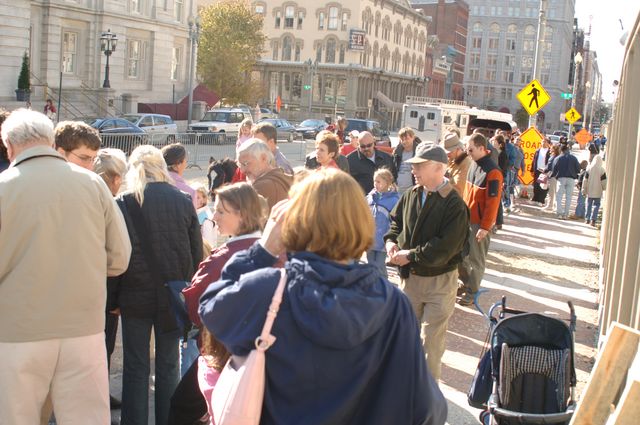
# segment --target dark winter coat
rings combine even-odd
[[[169,183],[148,183],[145,189],[142,211],[153,253],[162,282],[155,281],[144,253],[144,245],[139,236],[141,231],[134,224],[128,204],[136,201],[132,192],[126,192],[118,197],[117,202],[123,213],[131,241],[132,249],[131,259],[127,270],[119,279],[117,291],[117,302],[122,314],[140,318],[161,317],[161,323],[175,324],[168,303],[167,290],[164,286],[164,282],[176,280],[190,281],[202,257],[202,240],[199,222],[190,197]]]
[[[373,162],[362,154],[358,149],[347,156],[351,176],[357,181],[363,190],[366,195],[373,189],[373,175],[377,169],[384,167],[390,170],[395,177],[397,175],[392,156],[384,152],[374,149],[375,156]]]

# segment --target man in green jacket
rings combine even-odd
[[[458,277],[457,266],[461,263],[468,236],[469,222],[469,212],[463,200],[445,176],[448,160],[446,152],[443,148],[431,142],[423,142],[417,147],[415,156],[409,160],[417,185],[404,193],[391,214],[391,230],[385,235],[386,249],[391,263],[399,266],[401,280],[400,287],[410,300],[421,327],[421,335],[428,366],[435,380],[439,380],[441,373],[441,359],[445,349],[445,337],[449,318],[454,311]]]

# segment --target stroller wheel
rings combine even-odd
[[[479,421],[484,425],[490,425],[490,420],[491,416],[489,411],[487,410],[480,412],[479,417]]]

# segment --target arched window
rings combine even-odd
[[[282,45],[282,60],[285,61],[291,61],[292,57],[292,48],[293,42],[291,38],[292,37],[286,36],[283,38]]]
[[[549,26],[546,26],[545,29],[545,40],[547,41],[551,41],[553,37],[553,28]]]
[[[333,30],[337,30],[338,28],[338,8],[336,7],[330,7],[329,10],[328,29]]]
[[[473,31],[476,32],[481,32],[483,31],[482,24],[478,22],[477,22],[473,24]]]
[[[508,24],[507,32],[510,33],[517,33],[517,26],[514,24],[510,24],[509,26]]]
[[[287,6],[285,9],[285,13],[284,28],[294,28],[295,8],[292,6]]]
[[[525,35],[528,36],[535,36],[536,32],[536,31],[533,25],[527,25],[525,28]]]
[[[499,33],[500,31],[500,26],[496,23],[492,23],[490,26],[490,31],[493,33]]]
[[[335,63],[336,55],[336,43],[335,39],[329,39],[326,43],[325,63]]]

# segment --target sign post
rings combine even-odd
[[[518,176],[519,180],[525,185],[529,185],[533,183],[534,179],[534,175],[531,171],[533,159],[535,152],[541,145],[543,138],[543,136],[535,127],[531,126],[519,136],[522,142],[522,147],[524,154],[525,172],[519,171]]]

